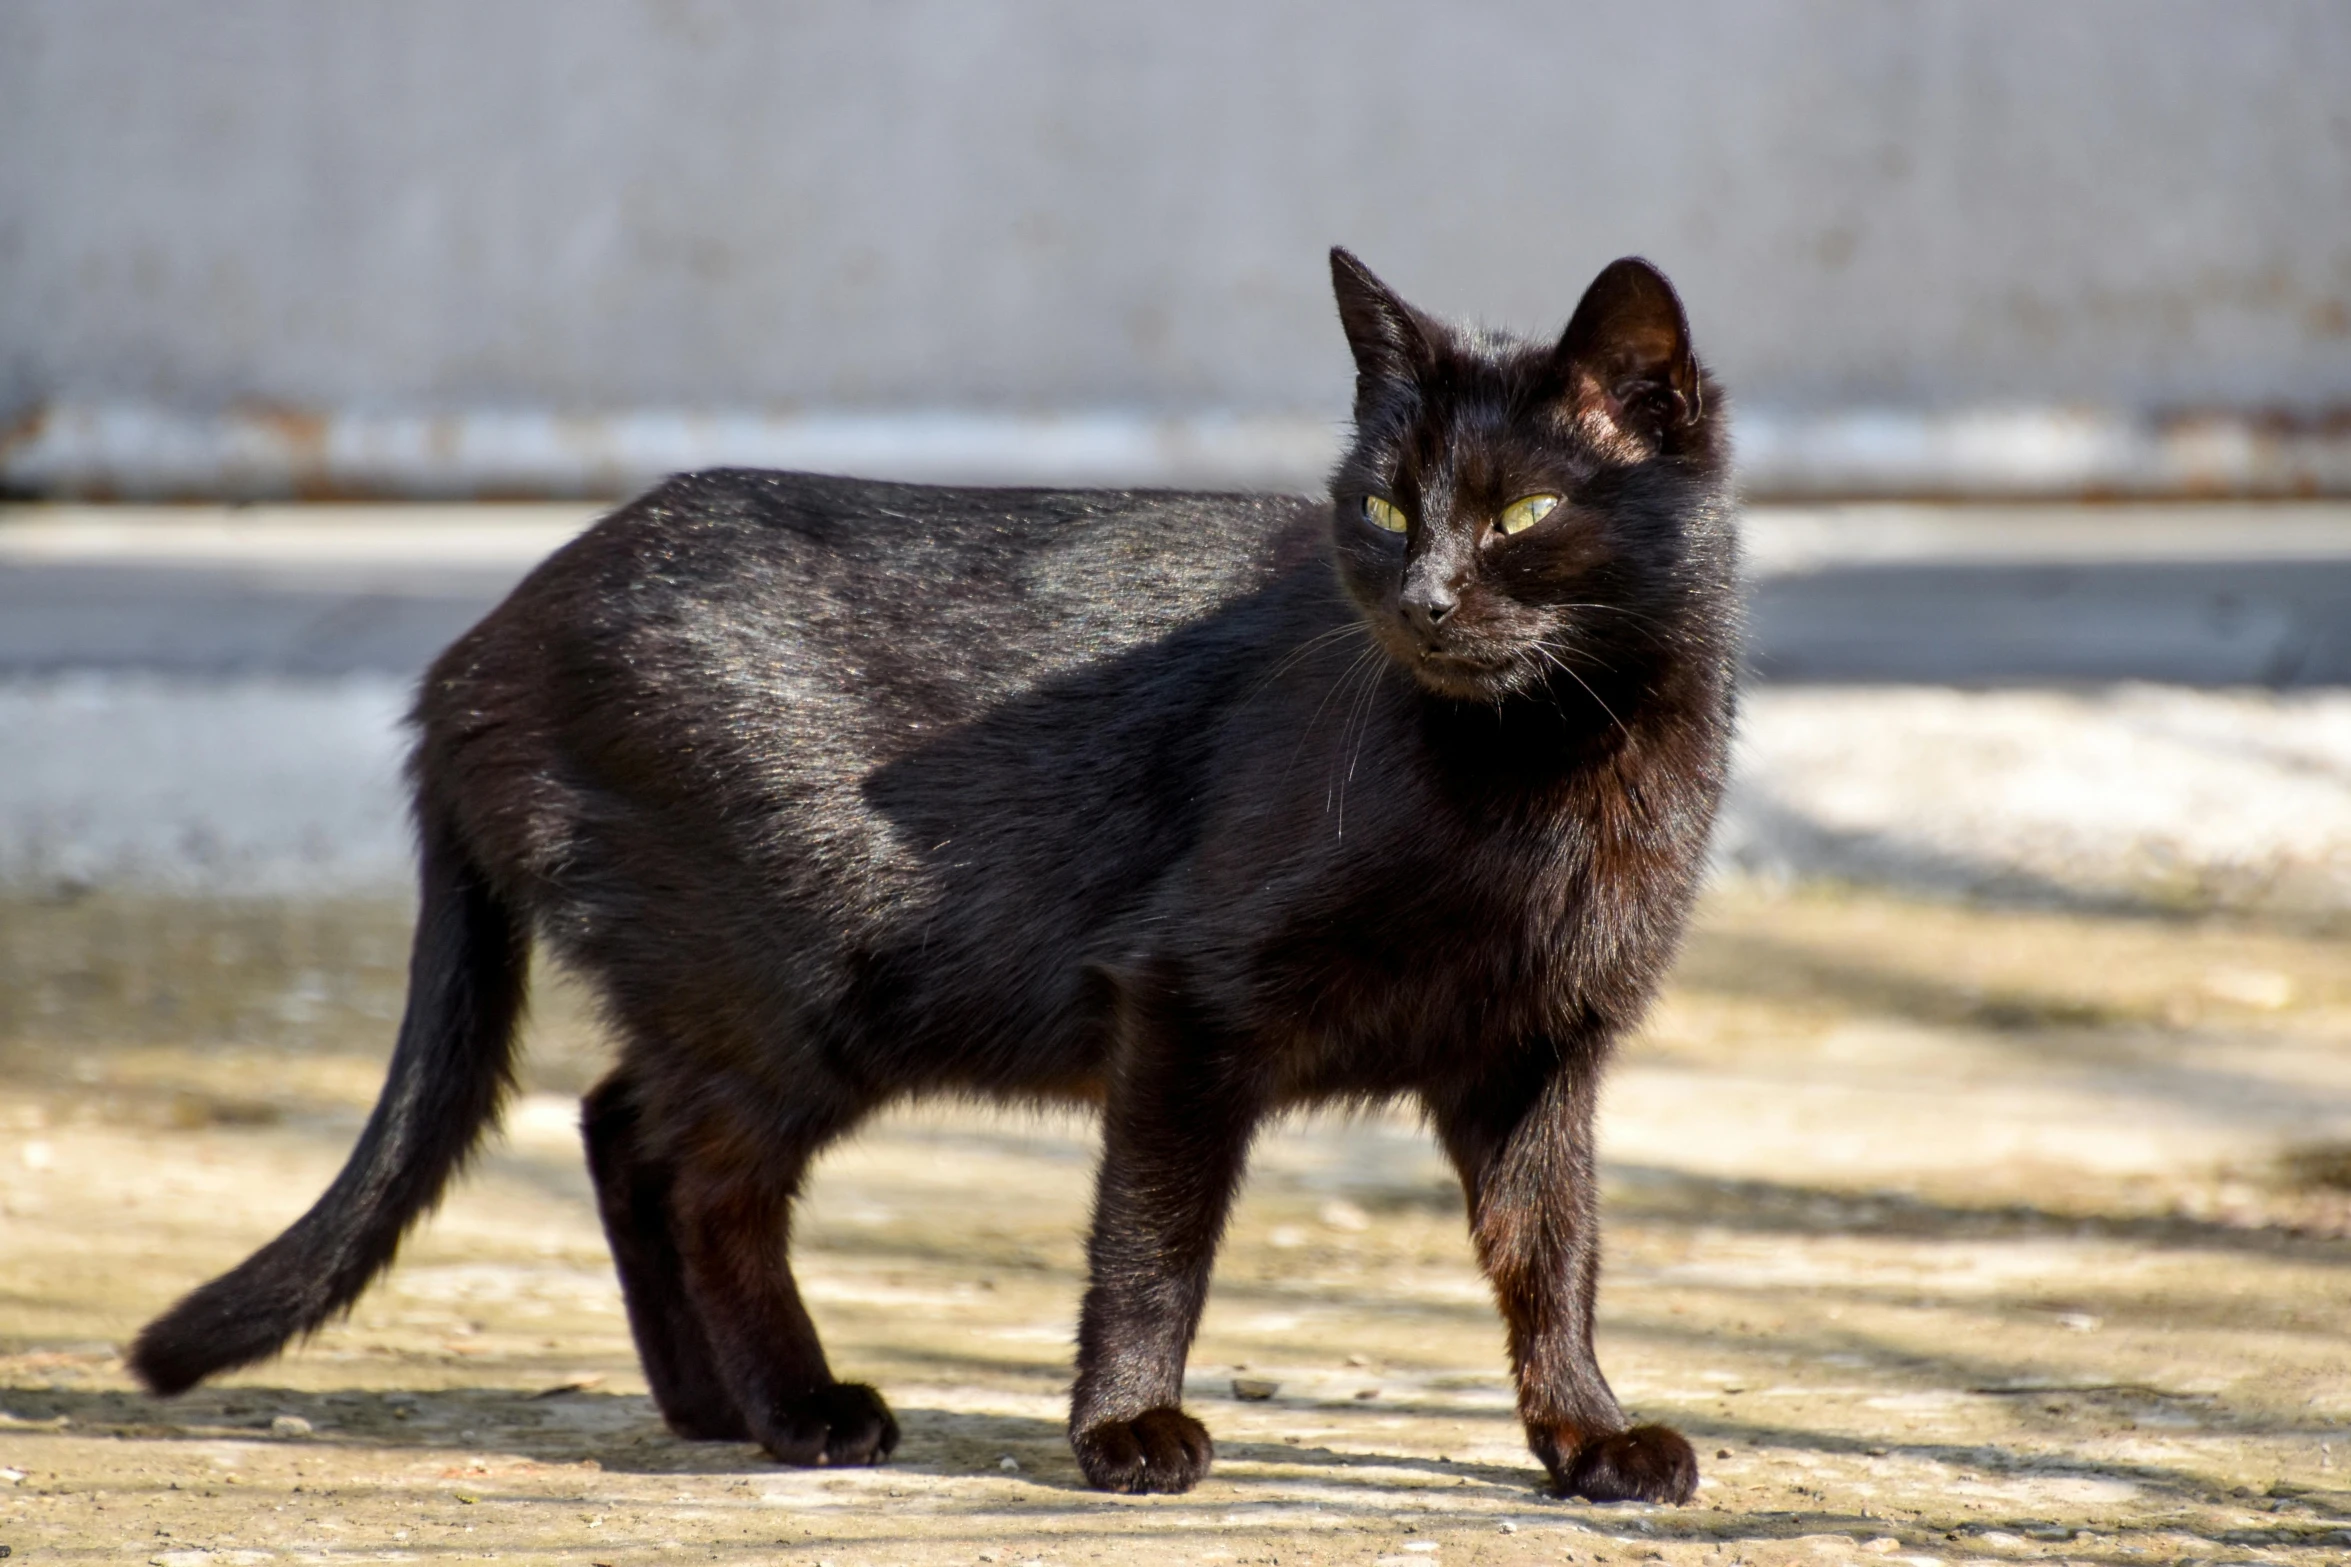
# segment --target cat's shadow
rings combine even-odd
[[[19,1434],[32,1437],[45,1428],[80,1438],[109,1437],[125,1443],[268,1442],[296,1451],[375,1449],[447,1454],[456,1478],[479,1469],[487,1476],[509,1475],[519,1462],[544,1475],[568,1466],[625,1474],[736,1476],[801,1480],[855,1478],[886,1491],[893,1477],[1018,1476],[1023,1483],[1074,1496],[1097,1497],[1078,1471],[1062,1421],[1015,1414],[898,1406],[903,1439],[891,1464],[847,1471],[780,1467],[749,1443],[683,1441],[668,1431],[646,1395],[500,1388],[365,1393],[231,1385],[168,1400],[133,1391],[10,1390],[7,1395]],[[1398,1471],[1532,1494],[1540,1478],[1534,1468],[1338,1450],[1277,1440],[1219,1439],[1219,1459],[1228,1474],[1236,1467],[1279,1466],[1333,1471],[1320,1484],[1357,1469],[1367,1505],[1393,1505]]]

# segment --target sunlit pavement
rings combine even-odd
[[[898,1463],[871,1472],[779,1471],[750,1449],[671,1440],[645,1399],[579,1163],[572,1094],[597,1070],[596,1034],[560,988],[542,1008],[508,1137],[352,1317],[281,1360],[167,1404],[130,1392],[117,1351],[144,1316],[271,1234],[324,1187],[374,1092],[399,995],[404,913],[396,903],[194,904],[113,897],[0,905],[0,1278],[0,1539],[34,1560],[303,1561],[497,1556],[517,1561],[1175,1561],[1806,1562],[1826,1559],[2337,1562],[2351,1538],[2345,1276],[2351,1245],[2351,971],[2336,940],[2238,921],[2020,913],[1725,886],[1714,893],[1671,994],[1610,1089],[1603,1358],[1628,1406],[1691,1432],[1709,1477],[1690,1508],[1596,1508],[1542,1497],[1513,1420],[1497,1321],[1466,1246],[1456,1188],[1410,1121],[1305,1122],[1267,1140],[1223,1260],[1187,1394],[1221,1444],[1216,1474],[1187,1498],[1113,1499],[1082,1490],[1060,1434],[1092,1143],[1083,1122],[935,1109],[893,1118],[828,1158],[807,1201],[798,1257],[837,1369],[883,1387],[907,1430]],[[1237,1374],[1279,1384],[1268,1401],[1236,1400]]]

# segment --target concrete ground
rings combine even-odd
[[[118,1348],[148,1313],[273,1233],[324,1187],[374,1092],[400,990],[405,911],[392,902],[198,904],[114,894],[0,906],[0,1537],[26,1560],[221,1563],[386,1561],[924,1563],[1236,1562],[1335,1563],[2337,1562],[2351,1550],[2351,967],[2338,940],[2278,922],[1999,910],[1733,883],[1715,889],[1668,999],[1616,1074],[1608,1101],[1603,1358],[1629,1407],[1693,1435],[1707,1480],[1689,1508],[1596,1507],[1544,1497],[1512,1416],[1497,1322],[1464,1240],[1458,1196],[1422,1135],[1406,1121],[1305,1122],[1267,1140],[1224,1256],[1187,1394],[1221,1444],[1214,1476],[1185,1498],[1112,1499],[1082,1489],[1060,1433],[1092,1144],[1083,1122],[933,1108],[893,1118],[825,1161],[806,1206],[799,1263],[839,1371],[880,1384],[906,1426],[897,1463],[867,1472],[782,1471],[746,1447],[675,1442],[650,1409],[580,1170],[571,1095],[595,1073],[599,1047],[575,995],[551,988],[508,1136],[352,1317],[286,1357],[169,1403],[131,1391]],[[1268,1400],[1236,1400],[1237,1376],[1278,1384]]]

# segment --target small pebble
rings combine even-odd
[[[1019,1461],[1011,1454],[1001,1456],[998,1465],[1000,1470],[1008,1473],[1019,1472],[1021,1468]]]
[[[1276,1380],[1257,1377],[1235,1377],[1231,1384],[1233,1396],[1241,1401],[1264,1401],[1272,1399],[1279,1391],[1281,1384]]]
[[[283,1438],[294,1438],[307,1437],[313,1434],[313,1424],[302,1417],[291,1415],[279,1415],[272,1420],[270,1430],[272,1435]]]

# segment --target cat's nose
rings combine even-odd
[[[1446,589],[1430,584],[1406,593],[1400,601],[1404,617],[1412,628],[1425,637],[1433,635],[1459,605],[1458,597]]]

